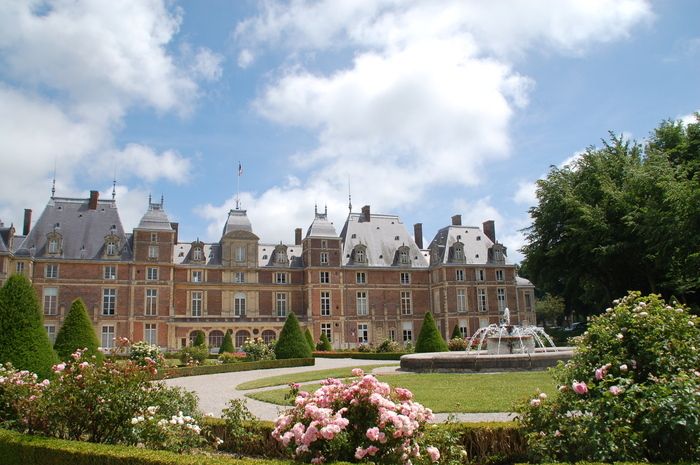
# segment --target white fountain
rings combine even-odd
[[[482,351],[486,342],[486,350],[489,355],[534,353],[537,347],[545,351],[549,350],[556,351],[556,347],[552,339],[542,328],[530,325],[526,326],[512,325],[510,321],[510,311],[506,306],[499,325],[494,324],[478,329],[468,341],[467,351],[475,351],[477,355]]]

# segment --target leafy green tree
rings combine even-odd
[[[456,324],[453,329],[451,337],[451,339],[463,338],[462,334],[460,330],[459,325]]]
[[[43,316],[36,293],[28,279],[22,275],[17,274],[10,277],[0,290],[0,365],[10,361],[17,369],[30,371],[36,373],[41,377],[46,378],[50,375],[52,365],[58,361],[49,341],[48,336],[43,326]]]
[[[312,351],[316,350],[316,346],[314,342],[314,340],[309,328],[307,327],[304,334],[307,341]]]
[[[61,360],[68,360],[75,351],[79,349],[88,349],[83,355],[87,357],[95,356],[99,361],[103,358],[102,354],[98,349],[99,343],[86,309],[85,305],[81,298],[73,300],[69,311],[56,337],[54,348]]]
[[[302,358],[308,358],[312,357],[312,352],[305,337],[302,332],[297,318],[294,313],[290,313],[286,320],[275,347],[275,354],[277,359]]]
[[[194,340],[192,345],[196,347],[205,347],[206,345],[206,339],[205,334],[203,331],[199,330],[197,331],[196,331]]]
[[[227,330],[221,345],[219,352],[219,354],[228,353],[232,353],[236,351],[234,347],[232,337],[232,330]]]
[[[333,350],[332,346],[325,333],[322,333],[320,339],[319,343],[317,345],[316,349],[320,351],[324,351],[326,352],[331,351]]]
[[[538,300],[535,306],[536,317],[539,322],[545,323],[549,321],[556,321],[564,315],[565,306],[564,299],[558,296],[554,296],[550,294],[546,294],[545,296]]]
[[[415,352],[419,353],[424,352],[441,352],[449,350],[447,344],[439,332],[434,319],[431,313],[427,312],[424,318],[422,326],[417,340]]]
[[[686,125],[679,122],[664,121],[643,145],[612,134],[601,148],[590,147],[576,160],[564,167],[552,167],[546,178],[537,182],[538,205],[529,210],[534,223],[524,231],[527,236],[521,273],[532,280],[542,291],[565,298],[567,310],[585,314],[608,307],[616,296],[624,294],[630,289],[678,296],[682,302],[697,306],[700,286],[700,199],[700,117],[696,117],[696,122]]]

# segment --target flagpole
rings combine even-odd
[[[240,208],[240,182],[241,168],[241,164],[239,160],[239,163],[237,175],[237,188],[236,205],[236,209],[239,210]]]

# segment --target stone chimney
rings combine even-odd
[[[96,210],[99,196],[99,191],[93,190],[91,190],[90,193],[89,203],[88,208],[91,210]]]
[[[414,238],[415,242],[419,249],[423,249],[423,240],[422,223],[418,223],[414,224]]]
[[[302,228],[296,228],[295,231],[295,245],[301,245],[302,243]]]
[[[30,233],[31,224],[32,210],[30,209],[26,209],[25,208],[24,213],[23,235],[26,236]]]
[[[170,224],[172,229],[174,230],[174,244],[177,244],[178,242],[179,230],[179,223],[177,222],[171,222]]]
[[[483,223],[483,232],[495,245],[496,241],[495,228],[495,224],[493,220],[488,220]]]
[[[456,214],[458,215],[453,215],[451,219],[452,221],[452,225],[455,226],[461,226],[462,224],[462,219],[460,214]]]
[[[370,210],[370,206],[368,205],[366,205],[361,208],[362,213],[362,217],[361,219],[366,222],[370,222],[371,218]]]

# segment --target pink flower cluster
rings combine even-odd
[[[365,375],[361,369],[355,369],[352,374],[359,378],[348,384],[332,377],[324,381],[321,388],[312,393],[299,392],[296,397],[294,407],[278,418],[272,436],[292,451],[296,458],[310,459],[312,463],[322,463],[329,460],[369,459],[376,461],[392,455],[406,463],[410,462],[409,458],[418,456],[419,450],[416,440],[427,421],[433,418],[432,411],[411,400],[413,394],[405,389],[392,389],[388,384],[380,382],[372,375]],[[363,439],[358,443],[350,445],[355,449],[338,452],[338,447],[332,447],[332,443],[340,435]],[[440,452],[435,448],[428,448],[427,452],[432,461],[436,461]]]

